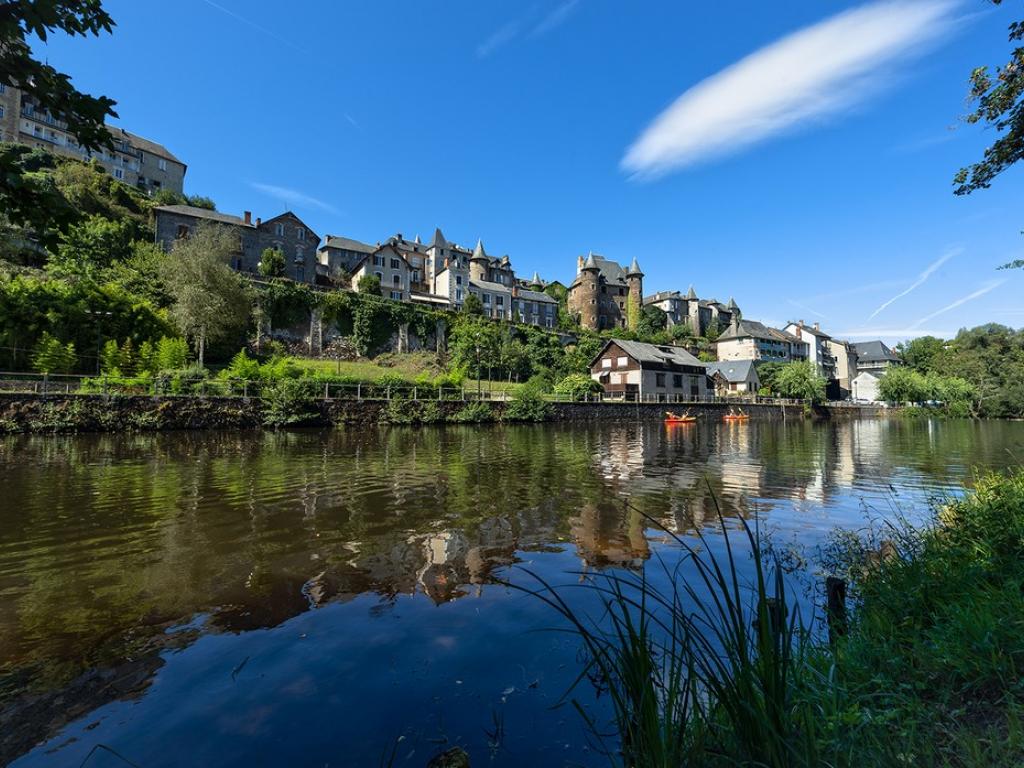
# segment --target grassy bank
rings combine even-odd
[[[1005,477],[985,476],[965,499],[936,508],[931,524],[917,528],[904,527],[879,552],[852,538],[838,539],[833,564],[847,580],[853,607],[845,633],[830,639],[798,620],[794,599],[777,564],[748,528],[743,549],[753,551],[753,575],[735,540],[716,556],[710,542],[677,541],[690,555],[672,576],[668,591],[653,588],[640,574],[611,575],[597,584],[606,605],[598,622],[576,614],[556,591],[545,586],[537,593],[567,617],[582,639],[589,665],[581,680],[596,681],[609,696],[614,712],[614,735],[607,753],[612,764],[628,766],[873,766],[877,765],[1004,766],[1024,763],[1024,472]],[[594,722],[595,735],[605,725]]]

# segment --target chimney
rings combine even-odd
[[[582,269],[584,264],[584,260],[581,254],[579,257],[578,255],[577,268],[577,272],[579,273]]]
[[[255,225],[257,228],[261,226],[262,221],[260,217],[257,217],[255,221]]]
[[[250,211],[244,211],[244,221],[246,225],[252,225],[252,215]]]
[[[512,296],[513,299],[518,298],[519,294],[519,290],[518,285],[514,283],[511,290]]]
[[[813,326],[815,331],[820,331],[820,323],[818,322],[814,322]]]

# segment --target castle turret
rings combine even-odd
[[[482,244],[482,240],[479,239],[470,260],[470,279],[474,281],[487,281],[487,276],[488,258]]]
[[[574,291],[574,303],[579,314],[581,327],[592,330],[599,330],[598,317],[600,304],[599,283],[600,269],[591,253],[580,269],[578,280],[579,284]]]
[[[643,300],[643,274],[636,258],[634,257],[629,268],[626,272],[625,279],[628,289],[626,326],[631,330],[635,330],[638,326]]]

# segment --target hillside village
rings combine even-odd
[[[627,335],[592,361],[591,375],[608,396],[628,398],[688,397],[713,392],[720,396],[754,396],[764,389],[759,372],[766,363],[808,362],[825,382],[829,400],[878,401],[878,382],[890,366],[902,364],[900,358],[880,340],[854,343],[834,338],[820,327],[798,320],[776,329],[745,316],[733,296],[726,302],[698,295],[693,286],[645,292],[645,276],[636,257],[626,264],[591,251],[565,260],[576,267],[572,278],[564,282],[550,276],[516,274],[511,255],[489,252],[481,238],[471,247],[448,239],[439,227],[427,240],[397,233],[371,243],[346,235],[318,234],[291,210],[264,220],[247,211],[238,216],[193,203],[183,194],[187,165],[160,143],[111,127],[115,151],[92,153],[81,148],[63,125],[14,87],[0,88],[0,139],[75,159],[92,161],[114,178],[156,199],[174,202],[151,206],[151,225],[154,241],[166,251],[207,224],[228,229],[238,246],[229,258],[232,269],[253,281],[283,280],[321,291],[369,292],[393,301],[438,311],[463,312],[468,309],[486,318],[570,335],[577,329],[611,338]],[[693,383],[692,370],[704,370],[699,387]],[[266,267],[267,253],[273,253],[273,268]]]

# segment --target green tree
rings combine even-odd
[[[555,384],[554,389],[555,393],[564,397],[568,397],[573,400],[582,400],[588,395],[601,392],[603,387],[588,374],[574,373],[565,377]]]
[[[755,365],[761,385],[772,392],[776,392],[775,383],[775,379],[777,375],[786,365],[786,363],[780,362],[757,362]]]
[[[265,277],[284,277],[286,270],[286,261],[283,251],[277,248],[266,248],[262,253],[258,268],[259,274]]]
[[[81,92],[72,86],[69,76],[32,56],[28,39],[37,38],[45,43],[51,34],[58,32],[83,37],[111,32],[114,24],[98,0],[8,0],[0,3],[0,84],[18,88],[40,110],[65,123],[68,131],[81,146],[89,150],[113,149],[112,137],[105,125],[106,118],[117,116],[113,109],[115,102],[107,97],[92,97]],[[0,148],[0,208],[13,223],[34,228],[44,239],[53,229],[64,230],[74,220],[67,208],[55,204],[50,191],[26,173],[21,160],[25,156],[5,146]]]
[[[49,266],[55,274],[65,276],[73,275],[96,279],[113,264],[129,259],[134,254],[134,240],[138,231],[133,221],[127,219],[111,220],[98,215],[94,215],[70,227],[62,236],[56,253],[49,259]]]
[[[639,317],[636,329],[637,336],[645,339],[649,339],[664,330],[667,326],[667,316],[665,312],[657,306],[652,305],[648,305],[643,307],[639,313]]]
[[[154,365],[157,371],[182,369],[188,365],[189,350],[188,345],[185,339],[173,337],[163,336],[157,344]]]
[[[58,373],[70,373],[74,368],[77,361],[74,344],[70,342],[63,344],[48,333],[44,333],[38,343],[32,358],[32,365],[35,370],[45,374]]]
[[[474,316],[483,316],[483,306],[482,301],[477,294],[470,292],[465,298],[461,310],[463,314]]]
[[[813,402],[821,402],[825,399],[826,389],[825,379],[819,375],[814,366],[808,361],[794,361],[786,364],[778,370],[773,379],[773,387],[777,394],[783,397],[809,400]]]
[[[981,160],[959,170],[953,180],[955,195],[965,195],[990,186],[994,178],[1024,157],[1024,46],[1019,45],[1024,38],[1024,22],[1014,21],[1009,26],[1008,40],[1013,47],[1006,63],[997,67],[983,66],[974,69],[970,77],[970,98],[975,106],[965,119],[968,124],[984,124],[1001,134],[985,149]],[[1018,259],[1002,266],[1005,268],[1024,268],[1024,259]],[[1003,0],[989,0],[995,5],[1000,5]]]
[[[911,368],[903,366],[895,366],[889,368],[881,378],[878,387],[879,397],[884,401],[896,403],[919,403],[931,399],[931,388],[925,376]]]
[[[224,226],[203,224],[190,237],[176,241],[170,253],[166,255],[161,265],[161,276],[172,299],[170,316],[184,335],[193,340],[199,365],[204,366],[206,345],[210,342],[228,338],[244,329],[251,314],[251,298],[242,278],[228,266],[228,261],[237,248],[237,237]]]
[[[922,336],[897,345],[895,350],[908,366],[922,373],[927,373],[933,370],[946,344],[943,340],[933,336]]]
[[[359,293],[377,296],[382,295],[380,278],[377,275],[365,274],[357,281],[357,290]]]

